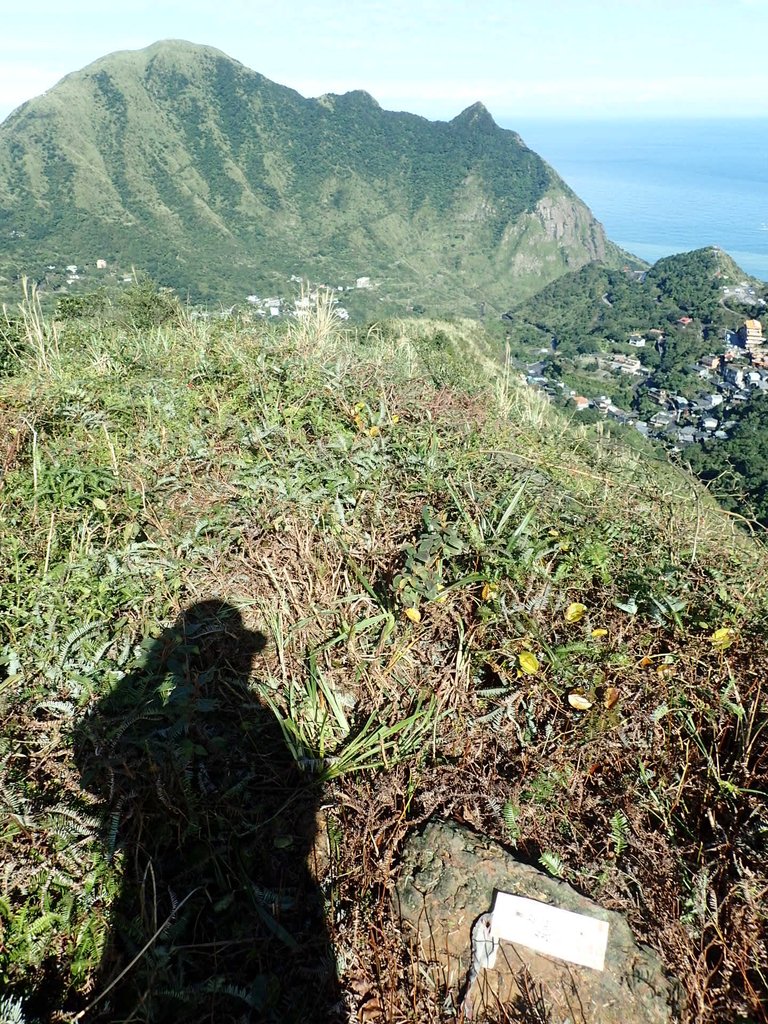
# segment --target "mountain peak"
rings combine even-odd
[[[382,109],[379,103],[371,94],[364,90],[353,90],[343,94],[343,99],[363,105],[367,105],[379,110]]]
[[[74,75],[87,74],[101,70],[120,67],[128,71],[135,69],[142,70],[158,61],[164,65],[193,65],[200,62],[201,58],[218,59],[223,58],[235,64],[239,63],[220,50],[210,46],[179,39],[162,39],[142,48],[129,50],[121,50],[110,53],[98,59]]]
[[[451,121],[451,124],[459,126],[465,126],[477,129],[486,130],[498,128],[492,116],[482,102],[478,101],[465,109]]]
[[[323,95],[318,98],[318,102],[323,106],[327,108],[333,110],[340,104],[356,109],[369,109],[375,111],[382,111],[381,106],[371,94],[363,90],[353,90],[342,94],[328,93]]]
[[[149,58],[161,54],[172,56],[212,54],[218,57],[226,57],[230,60],[234,60],[222,51],[209,45],[196,43],[186,40],[174,38],[168,38],[159,40],[143,48],[132,50],[120,51],[109,56],[126,55],[145,56]]]

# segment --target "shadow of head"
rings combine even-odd
[[[240,610],[219,598],[194,603],[180,613],[174,623],[139,643],[130,670],[89,712],[75,734],[75,752],[84,786],[102,797],[140,798],[147,807],[164,792],[164,786],[177,787],[187,781],[193,764],[198,768],[227,742],[237,745],[255,728],[276,738],[275,729],[254,688],[254,659],[266,646],[266,638],[261,632],[246,628]],[[155,786],[152,794],[141,784],[154,778]],[[279,747],[269,743],[275,756],[280,757]],[[178,776],[174,786],[170,775]]]
[[[245,625],[240,610],[227,602],[217,599],[208,599],[194,604],[182,611],[173,625],[162,639],[164,643],[158,654],[167,658],[172,667],[183,669],[185,661],[191,671],[216,671],[247,677],[252,670],[254,656],[265,649],[267,639],[261,632],[248,629]]]

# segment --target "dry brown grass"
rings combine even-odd
[[[279,532],[252,535],[237,561],[215,569],[200,589],[228,587],[251,606],[254,623],[265,609],[281,608],[286,630],[282,657],[288,676],[301,675],[306,649],[322,649],[330,636],[347,634],[348,641],[325,650],[322,668],[354,708],[404,715],[415,692],[435,693],[441,715],[432,750],[418,763],[336,781],[326,792],[318,871],[332,895],[333,935],[350,997],[361,1021],[442,1021],[441,995],[425,989],[419,967],[403,943],[391,902],[399,855],[410,833],[434,816],[454,820],[509,844],[500,809],[509,801],[520,807],[518,848],[522,858],[535,863],[544,850],[557,854],[566,866],[566,877],[581,891],[626,915],[638,938],[656,948],[687,989],[689,1022],[731,1020],[737,1008],[759,1021],[767,967],[763,950],[766,865],[754,840],[739,844],[745,829],[760,827],[766,780],[764,671],[767,666],[763,641],[746,627],[735,650],[718,654],[704,632],[697,637],[627,617],[594,592],[583,596],[594,622],[609,630],[605,645],[622,650],[621,663],[601,675],[595,710],[584,716],[569,707],[554,675],[517,678],[513,655],[535,636],[539,649],[556,649],[584,632],[564,623],[562,599],[539,584],[504,594],[510,606],[533,607],[511,631],[483,623],[480,587],[429,608],[421,622],[384,647],[374,634],[349,636],[350,626],[378,611],[350,570],[349,552],[374,585],[386,579],[398,557],[404,535],[396,519],[365,538],[348,539],[348,553],[328,533],[300,522],[284,523]],[[478,696],[479,682],[510,686],[504,719],[491,728],[480,724],[489,704]],[[620,809],[628,820],[628,848],[616,857],[611,837],[611,818]],[[741,714],[717,713],[717,695],[730,680]],[[600,708],[600,693],[617,686],[620,702],[610,711]],[[523,743],[516,722],[531,723],[537,732]],[[534,1007],[500,1019],[533,1022]],[[700,908],[687,888],[698,879]],[[278,670],[274,647],[268,657],[269,672]],[[578,673],[591,671],[582,655]]]

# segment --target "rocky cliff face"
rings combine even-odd
[[[365,92],[307,100],[210,48],[170,40],[140,51],[113,54],[66,78],[47,94],[20,107],[0,128],[0,235],[5,241],[1,270],[12,275],[51,262],[86,264],[101,258],[129,266],[133,263],[194,297],[240,298],[255,288],[277,286],[292,274],[338,284],[365,274],[378,282],[377,299],[403,308],[418,302],[426,308],[460,312],[475,310],[479,302],[501,311],[566,271],[613,253],[600,225],[551,169],[513,132],[500,129],[480,103],[446,123],[384,110]]]
[[[589,262],[605,262],[611,265],[618,265],[622,259],[621,253],[606,237],[602,228],[585,205],[568,190],[553,189],[540,199],[532,210],[522,215],[517,222],[509,226],[505,240],[510,257],[510,275],[517,283],[518,291],[530,294],[537,290],[535,281],[545,279],[549,283],[567,272],[577,270]]]
[[[604,234],[585,205],[575,197],[569,198],[567,194],[561,194],[554,196],[548,195],[539,200],[531,216],[538,219],[547,240],[556,241],[566,249],[576,249],[580,254],[584,248],[592,260],[605,260],[607,248]]]

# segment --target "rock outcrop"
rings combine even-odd
[[[625,919],[578,894],[572,887],[516,860],[499,845],[456,825],[440,821],[429,824],[422,834],[413,837],[406,846],[395,894],[404,937],[437,989],[443,991],[458,1005],[471,963],[470,931],[479,915],[491,909],[496,891],[510,892],[610,923],[604,971],[598,971],[541,955],[521,945],[502,942],[494,968],[480,972],[470,1000],[476,1017],[498,1008],[499,1004],[536,1007],[551,1024],[670,1024],[677,1019],[678,985],[667,976],[656,954],[636,942]]]

